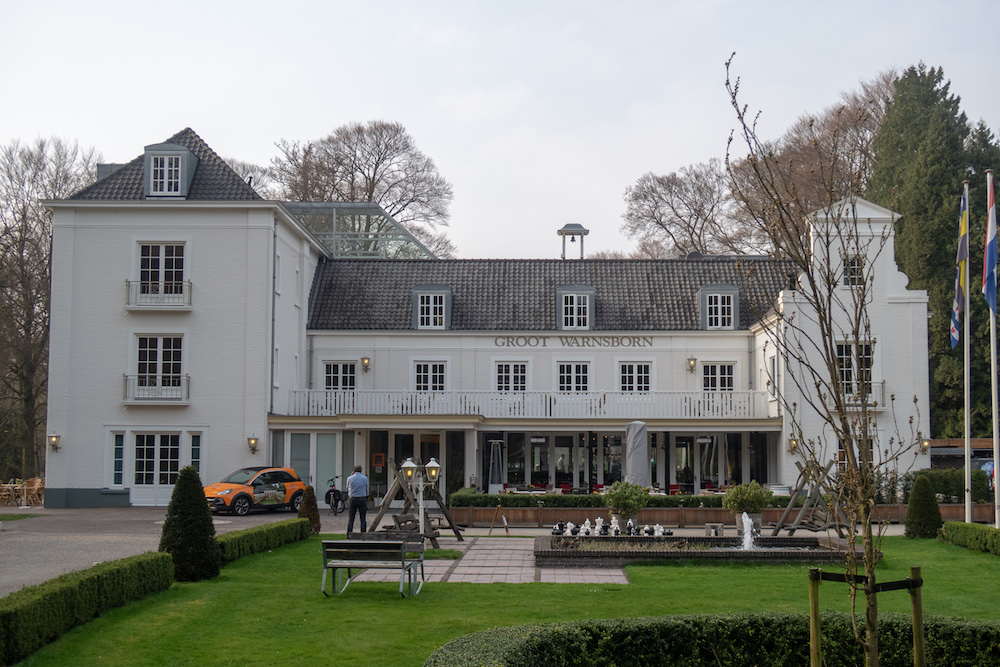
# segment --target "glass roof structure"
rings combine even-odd
[[[314,202],[283,202],[285,208],[295,216],[328,248],[334,258],[348,259],[371,258],[396,259],[436,259],[435,255],[423,245],[376,203]]]

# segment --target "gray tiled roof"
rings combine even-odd
[[[217,201],[246,200],[261,200],[260,196],[189,127],[162,143],[177,144],[190,150],[199,160],[186,200]],[[142,154],[113,173],[84,188],[67,199],[75,200],[125,201],[145,199],[143,175],[144,156]]]
[[[419,284],[441,284],[450,287],[453,295],[451,330],[478,331],[543,331],[556,329],[556,288],[565,285],[587,285],[595,290],[593,331],[680,331],[701,329],[697,297],[700,287],[725,283],[741,288],[739,328],[745,329],[757,319],[771,298],[789,285],[794,269],[791,264],[768,257],[742,257],[707,257],[699,259],[631,260],[331,260],[321,264],[314,281],[309,327],[318,330],[412,330],[412,289]]]

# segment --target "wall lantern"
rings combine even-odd
[[[406,481],[408,482],[412,482],[416,473],[418,466],[413,462],[412,458],[408,457],[405,462],[401,465],[400,469],[403,474]]]
[[[440,470],[440,465],[433,456],[424,467],[427,480],[433,483],[437,481]]]
[[[251,454],[256,454],[258,450],[259,439],[254,435],[247,438],[247,443]]]
[[[687,368],[688,372],[693,373],[695,372],[697,363],[697,359],[692,357],[687,359]]]
[[[360,359],[363,371],[367,373],[370,368],[371,360],[369,356],[365,356]]]
[[[918,450],[919,454],[924,455],[928,454],[930,450],[931,444],[931,440],[925,438],[920,440]]]
[[[58,451],[60,448],[60,440],[61,436],[57,434],[52,434],[47,436],[47,440],[50,447],[52,451]]]
[[[799,444],[798,440],[794,438],[789,438],[788,443],[788,453],[794,454],[798,452]]]

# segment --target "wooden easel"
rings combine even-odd
[[[503,514],[502,507],[499,503],[496,508],[493,516],[491,520],[490,530],[489,528],[488,536],[491,536],[494,525],[496,521],[498,514],[502,521],[503,525],[506,535],[510,536],[508,525],[506,518]]]
[[[832,460],[822,467],[818,462],[809,461],[804,465],[798,461],[794,462],[799,471],[798,479],[795,487],[791,493],[788,505],[772,532],[772,536],[778,536],[782,529],[788,530],[788,536],[792,536],[797,529],[804,529],[816,532],[835,529],[839,537],[844,538],[847,522],[836,503],[828,504],[825,497],[836,498],[836,492],[831,483],[830,472],[837,460]],[[785,525],[800,494],[804,491],[808,484],[807,496],[795,519],[790,525]]]
[[[373,532],[378,529],[379,524],[386,514],[397,492],[402,490],[404,497],[404,503],[401,514],[407,514],[411,509],[416,509],[418,513],[420,505],[398,467],[393,459],[389,459],[389,469],[393,474],[393,480],[383,498],[376,516],[369,524],[368,532]],[[459,541],[465,541],[453,519],[440,492],[435,484],[428,484],[423,488],[430,491],[431,496],[436,502],[448,525]],[[429,529],[427,536],[430,540],[434,548],[439,548],[437,541],[437,532]],[[425,514],[424,519],[425,530],[427,525]]]

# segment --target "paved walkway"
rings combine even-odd
[[[622,568],[536,567],[533,553],[535,537],[502,537],[471,535],[460,542],[454,537],[442,537],[438,539],[441,549],[454,549],[464,551],[459,560],[425,560],[426,582],[498,583],[523,583],[538,582],[561,583],[602,583],[629,584]],[[399,575],[390,571],[371,570],[359,576],[357,581],[398,581]]]

